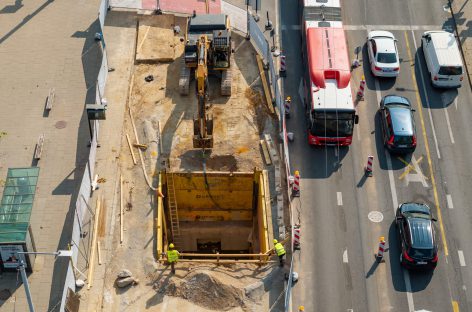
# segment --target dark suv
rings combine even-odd
[[[416,203],[403,203],[398,208],[396,214],[396,227],[400,236],[401,252],[400,261],[403,266],[409,269],[420,269],[418,268],[433,269],[436,267],[438,260],[438,248],[436,243],[435,232],[433,221],[437,221],[432,216],[429,208],[426,204]]]
[[[416,132],[414,119],[412,111],[414,112],[408,99],[404,97],[395,95],[387,95],[381,100],[379,113],[382,129],[382,135],[384,146],[390,151],[396,153],[409,153],[415,150],[417,141],[416,138]]]

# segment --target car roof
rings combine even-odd
[[[439,64],[442,66],[462,66],[462,60],[459,48],[454,34],[444,31],[431,31],[429,33],[437,54]]]
[[[426,249],[433,248],[434,246],[431,220],[424,219],[420,218],[416,218],[407,218],[408,223],[410,231],[410,237],[411,247],[416,248],[422,249]]]
[[[397,106],[389,107],[390,116],[391,116],[393,130],[395,135],[413,135],[413,124],[411,112],[409,108],[405,107]]]
[[[385,31],[373,31],[369,33],[369,37],[375,40],[378,52],[391,53],[396,53],[394,38],[393,34],[389,32]]]

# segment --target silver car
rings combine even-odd
[[[367,44],[367,48],[371,70],[374,76],[381,77],[398,77],[400,70],[400,66],[396,41],[395,37],[392,33],[385,31],[372,31],[368,33]]]

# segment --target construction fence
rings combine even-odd
[[[273,54],[271,51],[270,45],[256,21],[251,13],[247,10],[247,35],[250,36],[252,44],[264,60],[264,64],[268,65],[268,70],[270,74],[270,82],[272,94],[272,103],[268,103],[268,105],[275,105],[275,109],[278,115],[279,123],[280,136],[282,140],[283,162],[285,166],[286,180],[290,181],[291,172],[288,141],[288,134],[286,126],[286,118],[282,85],[278,69],[276,65],[281,52],[274,48]],[[291,290],[293,282],[293,261],[291,261],[285,293],[284,310],[289,312],[291,299]],[[291,231],[290,236],[290,249],[293,255],[294,248],[293,244],[294,222],[292,215],[292,209],[290,208]],[[287,193],[290,194],[290,187],[288,184]],[[279,235],[285,236],[285,233],[280,232]],[[283,219],[283,215],[278,217]]]
[[[65,311],[70,294],[76,292],[76,279],[85,279],[85,276],[78,276],[79,272],[77,269],[78,256],[82,253],[80,247],[81,236],[84,231],[84,222],[89,216],[93,214],[90,203],[89,204],[92,193],[92,181],[94,180],[95,170],[96,154],[98,145],[99,127],[99,120],[91,120],[92,135],[90,145],[90,150],[88,159],[77,198],[74,214],[74,220],[70,244],[70,248],[72,251],[72,257],[68,265],[60,309],[59,311]],[[105,41],[103,35],[103,29],[108,7],[108,0],[102,0],[100,6],[99,15],[101,40],[99,46],[100,46],[102,58],[100,70],[96,82],[96,104],[100,104],[104,103],[103,95],[105,91],[105,86],[107,77],[108,69]]]

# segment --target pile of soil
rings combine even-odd
[[[223,283],[217,278],[205,272],[197,272],[191,273],[181,280],[177,281],[170,280],[166,285],[161,285],[158,291],[170,296],[180,297],[208,309],[222,311],[227,311],[235,307],[242,307],[245,305],[244,300],[245,296],[243,290]]]

